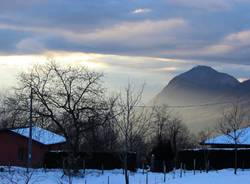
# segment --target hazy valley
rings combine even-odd
[[[225,73],[221,73],[217,71],[210,67],[204,66],[197,66],[186,72],[178,76],[174,77],[162,91],[155,97],[151,103],[162,104],[167,104],[173,113],[177,113],[188,126],[192,132],[196,132],[208,127],[212,128],[216,125],[220,118],[223,112],[226,108],[230,107],[231,103],[235,103],[238,101],[245,107],[250,109],[250,80],[240,82],[235,78]]]

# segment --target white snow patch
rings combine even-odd
[[[225,184],[233,184],[237,183],[244,184],[248,184],[250,180],[249,181],[250,170],[244,170],[246,171],[239,170],[237,175],[233,175],[233,169],[227,169],[223,170],[206,172],[201,173],[197,171],[195,175],[190,171],[183,173],[182,179],[180,176],[180,170],[177,170],[175,173],[173,172],[167,174],[165,183],[170,184]],[[104,171],[103,175],[100,170],[86,170],[86,174],[85,177],[81,176],[73,178],[72,184],[85,184],[85,180],[87,184],[107,184],[109,179],[109,184],[124,184],[124,175],[122,174],[122,170],[116,170]],[[62,170],[49,170],[48,169],[46,173],[43,169],[36,169],[32,171],[31,183],[38,184],[49,184],[68,183],[68,177],[62,177]],[[0,172],[1,183],[6,184],[11,184],[10,179],[11,178],[19,184],[23,184],[27,175],[25,168],[11,168],[11,172],[9,173],[7,168],[4,169],[4,172]],[[146,184],[146,174],[143,174],[141,170],[137,171],[139,172],[134,173],[130,172],[129,176],[130,180],[130,184]],[[153,173],[149,172],[148,177],[148,184],[164,184],[164,173]]]
[[[44,129],[37,127],[33,126],[35,127],[32,127],[32,139],[43,144],[48,145],[52,144],[61,143],[66,141],[65,137],[62,136],[54,133],[45,129]],[[11,131],[12,131],[28,138],[29,136],[29,128],[18,128],[16,129],[11,129]]]
[[[234,144],[234,143],[233,139],[228,136],[224,135],[219,135],[219,136],[209,139],[205,141],[205,144]],[[243,144],[250,145],[250,127],[248,127],[243,130],[244,133],[242,134],[242,129],[237,131],[236,130],[236,135],[241,133],[241,134],[243,135],[239,137],[238,144]],[[233,134],[232,132],[231,134]]]

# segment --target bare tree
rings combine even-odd
[[[167,125],[166,132],[167,130],[166,134],[168,138],[170,141],[173,151],[175,155],[175,162],[177,159],[178,153],[180,149],[183,149],[191,147],[193,143],[192,144],[192,139],[189,131],[186,125],[184,125],[181,119],[175,116],[172,116],[172,117]]]
[[[244,141],[243,139],[248,130],[244,127],[249,126],[250,122],[248,117],[247,116],[245,109],[237,102],[232,105],[231,109],[230,109],[223,113],[222,117],[217,127],[218,132],[225,135],[229,140],[229,142],[232,142],[234,146],[234,174],[237,174],[237,166],[238,158],[237,153],[238,149],[238,145],[244,143],[245,139]]]
[[[183,123],[181,119],[170,111],[166,105],[162,105],[164,106],[156,106],[154,110],[153,116],[154,126],[153,128],[155,133],[158,140],[165,141],[170,141],[172,147],[174,152],[177,153],[178,150],[182,148],[186,148],[186,147],[190,146],[191,140],[190,134],[188,128]]]
[[[203,130],[198,133],[198,143],[201,147],[201,148],[203,151],[204,160],[204,164],[206,172],[208,172],[209,168],[209,159],[208,161],[209,155],[209,150],[207,145],[205,144],[204,144],[212,135],[212,131],[208,128],[207,128]]]
[[[178,151],[181,149],[188,148],[192,147],[194,142],[190,133],[187,127],[178,116],[171,111],[169,110],[168,106],[164,105],[160,105],[162,106],[156,106],[154,109],[153,116],[153,120],[154,124],[153,129],[155,137],[153,137],[153,140],[157,139],[157,143],[156,145],[165,143],[166,144],[169,142],[171,146],[172,152],[173,150],[175,164],[176,164],[178,155]]]
[[[31,87],[33,92],[34,116],[44,120],[47,124],[47,126],[51,126],[57,129],[60,133],[64,135],[67,141],[69,149],[72,155],[71,158],[78,158],[78,153],[82,150],[80,150],[82,143],[87,139],[87,132],[96,127],[101,126],[108,122],[108,120],[112,118],[110,112],[113,107],[115,102],[111,100],[107,100],[105,96],[105,91],[101,84],[101,80],[104,74],[90,71],[84,67],[80,66],[61,66],[52,61],[44,65],[35,66],[31,72],[20,74],[20,84],[16,91],[17,101],[23,103],[20,105],[24,110],[28,109],[26,105],[29,92]],[[75,166],[79,163],[75,159]]]
[[[205,140],[206,142],[212,135],[212,130],[210,128],[206,128],[204,129],[199,132],[198,133],[198,141],[202,146],[204,142],[205,144]]]
[[[144,139],[145,140],[150,129],[150,123],[151,113],[145,107],[141,105],[141,100],[143,92],[143,86],[139,91],[135,92],[134,88],[129,82],[128,85],[125,89],[123,94],[122,92],[117,104],[117,109],[116,111],[118,115],[116,117],[117,125],[120,135],[122,146],[123,157],[122,159],[124,164],[125,176],[125,184],[129,184],[128,167],[128,152],[134,152],[139,151],[140,145]]]
[[[167,105],[163,105],[161,106],[156,106],[154,107],[153,116],[153,128],[152,126],[155,135],[154,135],[156,139],[157,143],[159,143],[163,141],[166,137],[166,129],[171,117],[170,112]]]
[[[22,110],[18,99],[12,93],[10,94],[5,94],[1,96],[0,101],[0,127],[3,128],[10,128],[18,126],[21,126],[27,123],[27,119],[26,112],[24,114],[23,108]],[[28,103],[25,104],[28,105]]]
[[[104,152],[112,152],[118,149],[118,132],[115,125],[115,121],[113,118],[106,121],[108,122],[100,126],[96,126],[91,128],[87,133],[86,131],[86,141],[83,146],[83,147],[91,152],[97,152],[95,151]]]

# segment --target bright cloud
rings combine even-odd
[[[233,52],[238,52],[239,49],[244,49],[244,47],[250,46],[250,30],[245,30],[247,31],[241,31],[236,33],[232,33],[228,35],[221,41],[220,42],[213,45],[209,46],[205,48],[200,52],[203,54],[214,55],[225,54],[229,54]]]
[[[144,47],[148,47],[157,46],[165,43],[170,44],[174,44],[176,39],[182,35],[184,29],[186,33],[190,29],[189,23],[185,19],[179,18],[170,18],[170,19],[154,21],[150,20],[131,22],[123,22],[110,27],[106,27],[102,29],[97,29],[89,32],[83,31],[74,32],[76,31],[69,29],[64,29],[41,27],[30,27],[19,25],[4,24],[0,24],[0,29],[7,29],[17,31],[27,32],[35,34],[39,34],[37,39],[30,38],[26,38],[20,41],[16,46],[18,50],[27,51],[33,52],[39,50],[42,52],[44,51],[46,47],[42,40],[45,39],[56,38],[60,39],[65,40],[72,43],[83,45],[83,47],[87,45],[100,45],[107,43],[107,44],[123,46],[127,47],[131,46],[132,47],[136,46],[138,49],[140,46]]]
[[[250,30],[244,30],[246,31],[242,31],[235,33],[233,33],[229,35],[225,38],[225,42],[231,43],[231,44],[243,46],[244,45],[250,45]]]
[[[240,82],[243,82],[249,80],[248,78],[238,78],[239,83]]]
[[[89,41],[94,40],[98,42],[107,41],[111,42],[110,41],[112,40],[116,42],[120,42],[123,41],[127,44],[128,43],[132,43],[138,41],[143,41],[141,42],[147,41],[152,42],[150,43],[157,41],[159,42],[163,35],[166,39],[170,39],[169,34],[177,32],[181,29],[186,29],[188,28],[188,24],[184,19],[178,18],[173,18],[173,19],[154,21],[149,20],[138,22],[127,22],[116,25],[110,28],[105,29],[101,30],[96,30],[95,32],[87,34],[81,38],[85,41],[85,39]],[[159,39],[156,38],[159,37]]]
[[[140,9],[136,9],[131,12],[134,14],[143,14],[151,12],[153,10],[146,8],[138,8]]]

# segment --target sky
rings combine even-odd
[[[116,90],[122,89],[128,81],[132,81],[139,86],[146,82],[144,99],[150,99],[155,95],[175,76],[197,65],[209,65],[222,72],[229,73],[242,81],[250,78],[250,0],[119,0],[52,0],[0,0],[0,90],[6,90],[15,85],[18,73],[27,70],[35,63],[44,63],[48,57],[53,57],[57,62],[84,65],[93,70],[104,72],[105,76],[105,84],[108,88]]]

